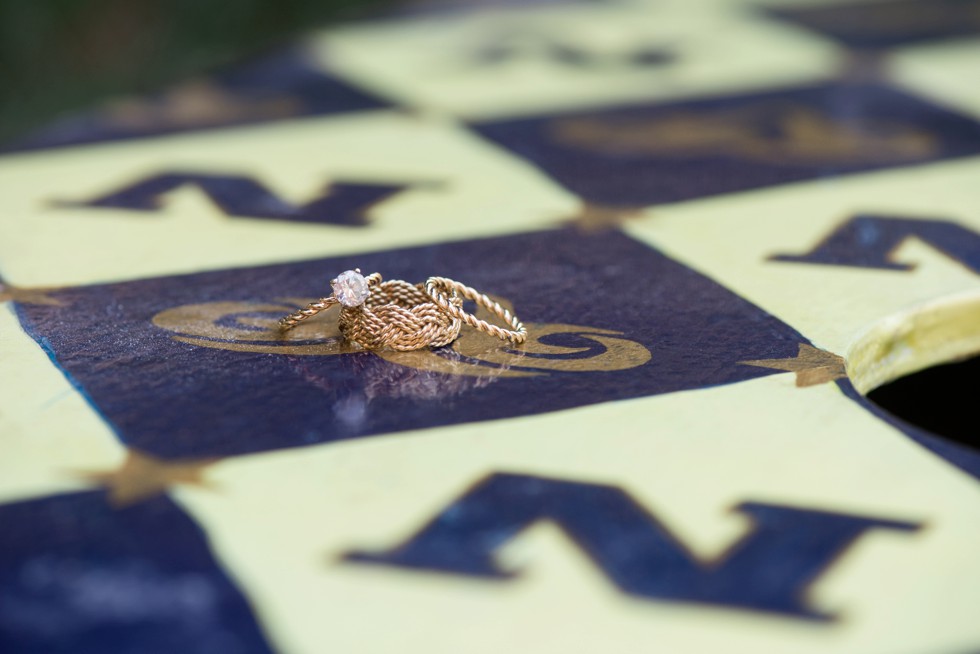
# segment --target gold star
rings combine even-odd
[[[806,387],[826,383],[847,376],[844,359],[840,356],[828,351],[818,349],[806,344],[800,344],[797,356],[793,358],[743,361],[739,363],[755,366],[787,371],[796,373],[796,387]]]
[[[196,127],[218,125],[244,120],[284,118],[296,115],[304,109],[302,101],[292,97],[276,97],[269,99],[255,99],[247,101],[207,80],[198,80],[182,84],[157,99],[150,101],[131,99],[118,100],[107,107],[106,114],[113,125],[131,129],[147,129],[153,127]]]
[[[635,207],[617,207],[592,204],[584,201],[575,214],[566,217],[562,224],[574,226],[584,231],[591,232],[617,228],[628,221],[642,217],[642,211]]]
[[[62,306],[63,302],[54,298],[50,297],[49,293],[57,289],[49,288],[21,288],[7,284],[0,283],[0,303],[10,301],[26,304],[52,306]]]
[[[107,488],[110,503],[120,507],[133,504],[161,494],[175,485],[182,484],[208,488],[210,483],[203,477],[204,469],[215,463],[218,459],[179,460],[165,461],[134,450],[129,450],[126,459],[117,470],[84,472],[77,473],[81,478]]]

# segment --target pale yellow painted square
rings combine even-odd
[[[980,563],[973,546],[980,538],[980,490],[974,480],[922,449],[848,399],[833,384],[799,390],[790,375],[777,375],[740,384],[595,406],[536,417],[465,425],[234,459],[216,466],[210,475],[216,491],[180,490],[177,499],[204,526],[217,553],[248,595],[266,631],[283,651],[296,653],[334,651],[487,654],[515,650],[562,654],[644,651],[655,644],[658,652],[891,653],[953,650],[980,641],[974,609],[980,602]],[[842,617],[826,625],[716,607],[633,599],[621,594],[560,530],[543,523],[520,535],[500,553],[500,564],[523,574],[509,583],[345,563],[339,557],[353,549],[384,549],[399,544],[486,475],[497,470],[621,486],[656,515],[702,560],[715,558],[750,529],[745,519],[730,509],[743,501],[763,501],[925,523],[919,533],[868,532],[821,576],[807,597],[811,605]]]
[[[888,64],[889,74],[897,83],[913,93],[933,100],[953,110],[980,118],[980,41],[965,38],[902,49],[891,55]]]
[[[0,274],[6,282],[22,286],[58,286],[103,282],[286,261],[512,233],[552,225],[577,207],[574,199],[526,163],[451,122],[413,117],[396,112],[377,111],[339,117],[307,119],[293,122],[0,158]],[[330,181],[418,184],[372,207],[367,228],[229,217],[194,186],[179,188],[163,198],[163,209],[154,212],[56,206],[58,201],[82,201],[117,191],[151,175],[173,171],[249,175],[286,200],[303,204],[319,196]],[[324,271],[325,279],[339,271]]]
[[[980,292],[980,276],[916,237],[909,238],[894,253],[896,261],[917,265],[913,271],[902,271],[770,261],[775,254],[805,254],[846,221],[862,213],[927,220],[951,220],[980,234],[980,159],[972,159],[809,182],[651,208],[644,219],[628,224],[628,233],[701,272],[789,324],[819,347],[844,355],[865,332],[890,316],[945,298]]]
[[[80,394],[51,363],[45,353],[20,327],[10,304],[0,307],[0,453],[0,502],[8,502],[30,497],[79,490],[90,486],[81,477],[81,473],[115,468],[123,456],[122,448],[111,431]]]
[[[414,108],[478,119],[496,118],[644,100],[662,100],[750,91],[757,88],[808,83],[835,75],[842,53],[832,42],[788,24],[750,14],[737,4],[674,1],[653,3],[632,2],[564,4],[548,7],[515,7],[349,26],[327,32],[317,43],[325,67],[374,92]],[[658,48],[671,52],[676,59],[665,66],[640,66],[630,63],[638,53]],[[484,63],[479,54],[497,49],[505,53],[497,62]],[[554,53],[570,51],[573,62]]]

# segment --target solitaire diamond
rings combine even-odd
[[[365,302],[369,295],[370,291],[366,279],[358,272],[351,269],[340,274],[336,279],[332,281],[332,291],[337,300],[342,304],[349,307],[354,307],[359,306]]]

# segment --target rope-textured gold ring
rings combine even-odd
[[[318,300],[280,319],[278,328],[285,332],[313,316],[335,305],[342,305],[338,325],[342,336],[364,348],[374,350],[388,348],[404,351],[447,345],[457,339],[463,322],[479,330],[515,344],[522,344],[528,334],[518,319],[496,302],[471,288],[445,278],[433,277],[424,284],[413,284],[400,280],[383,281],[379,272],[363,277],[359,270],[349,270],[331,281],[333,295]],[[513,327],[513,332],[478,319],[462,310],[463,298],[470,299],[485,307]]]
[[[443,277],[430,277],[425,284],[426,292],[436,304],[454,318],[468,325],[502,340],[506,340],[516,345],[524,343],[527,338],[527,331],[520,320],[507,309],[484,294],[459,282]],[[463,310],[460,302],[456,302],[460,296],[475,302],[503,320],[512,329],[505,329],[482,320]]]
[[[331,296],[322,298],[278,320],[279,330],[286,331],[295,327],[302,322],[333,306],[340,304],[349,307],[355,307],[361,304],[368,298],[371,288],[381,283],[383,277],[378,273],[373,273],[365,277],[361,275],[360,269],[346,271],[330,282],[333,292]]]

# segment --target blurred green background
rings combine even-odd
[[[65,114],[88,107],[108,97],[149,92],[285,42],[296,35],[331,22],[362,17],[375,8],[385,5],[387,0],[0,0],[0,145]]]

